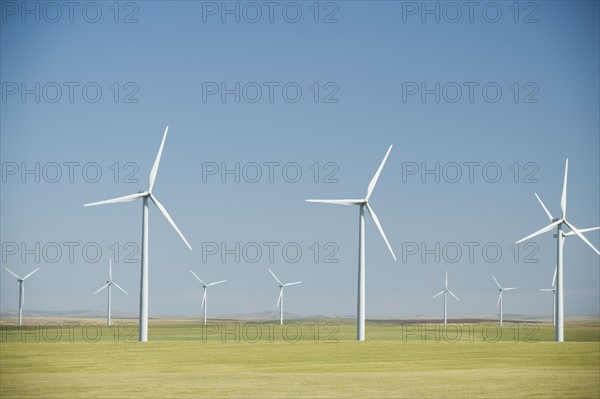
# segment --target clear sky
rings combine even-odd
[[[449,316],[494,315],[497,295],[491,272],[506,286],[518,287],[504,299],[505,313],[551,315],[551,295],[537,290],[551,286],[557,243],[549,233],[515,249],[512,243],[549,223],[533,194],[537,191],[554,216],[558,217],[565,159],[569,157],[568,218],[577,228],[600,226],[599,161],[599,5],[597,1],[467,2],[340,1],[336,2],[203,2],[181,1],[107,2],[44,3],[2,1],[1,42],[1,263],[21,275],[40,267],[27,283],[26,310],[104,310],[105,294],[91,295],[106,281],[109,256],[114,258],[113,279],[131,295],[113,294],[115,311],[138,313],[141,201],[84,209],[83,204],[147,189],[148,176],[166,125],[170,127],[154,191],[194,248],[191,253],[153,205],[150,210],[150,315],[199,315],[202,288],[189,272],[190,268],[207,281],[228,280],[209,292],[209,313],[227,315],[275,310],[278,290],[267,269],[272,268],[282,281],[304,281],[286,291],[286,311],[304,315],[354,315],[356,310],[358,208],[305,203],[306,198],[362,198],[390,143],[394,146],[371,200],[399,261],[394,262],[371,220],[366,223],[367,317],[441,316],[443,300],[430,298],[442,289],[445,270],[449,271],[450,288],[462,301],[449,304]],[[576,237],[568,237],[565,249],[565,314],[600,314],[600,258]],[[1,271],[1,311],[17,308],[18,284],[5,270]],[[597,248],[600,244],[598,231],[586,235]]]

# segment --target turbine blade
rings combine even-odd
[[[113,282],[112,284],[116,286],[116,287],[122,291],[127,295],[129,294],[121,287],[117,284]]]
[[[365,200],[357,199],[351,199],[331,200],[309,199],[306,200],[306,202],[319,203],[338,204],[341,205],[359,205],[365,202],[363,201]]]
[[[207,284],[201,279],[191,270],[190,271],[198,281],[202,284],[204,285],[202,286],[207,286]]]
[[[501,285],[499,283],[496,278],[495,278],[493,274],[492,275],[492,276],[495,282],[500,289],[502,289]]]
[[[19,280],[22,280],[21,277],[20,277],[16,274],[6,267],[4,267],[8,272],[14,276]]]
[[[539,289],[539,291],[546,291],[553,292],[554,290],[554,288],[550,288],[548,289]]]
[[[381,172],[392,149],[393,145],[390,145],[384,157],[384,158],[375,174],[368,186],[368,188],[366,198],[367,202],[370,197],[375,187]]]
[[[109,260],[109,280],[112,281],[112,261],[110,257]]]
[[[595,231],[600,229],[600,227],[592,227],[594,228],[589,228],[579,229],[579,232],[584,233],[592,231]],[[563,234],[566,236],[571,236],[576,234],[572,231]]]
[[[206,287],[205,285],[204,290],[203,299],[201,305],[201,309],[203,309],[205,305],[207,294]]]
[[[556,280],[557,274],[557,267],[556,265],[555,270],[552,283],[552,287],[555,287]]]
[[[281,282],[275,275],[271,270],[270,268],[269,271],[277,282],[278,283],[281,285],[283,285],[283,283],[281,283]]]
[[[446,271],[445,280],[445,287],[447,290],[448,282],[448,271]]]
[[[149,180],[149,187],[148,191],[151,192],[153,188],[157,173],[163,150],[167,135],[168,131],[168,125],[165,130],[161,144],[154,163],[150,173]]]
[[[558,225],[563,222],[563,220],[559,220],[555,222],[554,222],[547,226],[535,232],[524,238],[523,238],[516,242],[518,244],[536,236],[542,234],[551,230]]]
[[[396,258],[394,253],[389,242],[377,217],[375,213],[371,207],[367,202],[366,205],[368,211],[376,225],[388,248],[394,260],[396,262]]]
[[[22,280],[24,280],[31,276],[32,275],[40,269],[38,268],[36,268],[36,269],[28,274],[24,277],[23,278]]]
[[[600,255],[600,251],[594,247],[588,239],[574,226],[567,221],[565,219],[565,224],[580,238],[593,250],[598,254],[596,255]]]
[[[111,284],[109,283],[107,283],[93,293],[93,295],[94,295],[99,292],[106,288]]]
[[[281,306],[280,305],[283,294],[283,287],[281,287],[280,290],[280,292],[276,306],[277,307]]]
[[[545,205],[541,199],[537,194],[538,193],[534,193],[534,194],[539,202],[543,208],[544,210],[551,222],[553,221],[553,217],[552,216]]]
[[[433,299],[442,294],[446,291],[444,290],[441,291],[432,297],[432,299]]]
[[[448,293],[450,293],[456,300],[460,301],[460,299],[453,293],[449,290],[448,289]]]
[[[214,282],[207,285],[207,286],[211,286],[223,283],[227,280],[219,280],[221,281]]]
[[[516,287],[513,287],[509,288],[504,288],[503,291],[513,290],[518,289]]]
[[[562,194],[561,199],[561,204],[562,218],[565,219],[566,217],[566,208],[567,186],[568,166],[568,157],[566,160],[565,166],[565,170],[563,186]]]
[[[499,307],[501,299],[502,299],[502,290],[499,295],[499,297],[497,303],[497,307]]]
[[[295,285],[303,283],[301,282],[303,281],[299,281],[295,282],[289,283],[282,285],[285,287]]]
[[[144,192],[142,193],[138,193],[124,196],[106,200],[104,200],[96,202],[84,204],[84,207],[94,206],[108,204],[125,202],[129,202],[139,198],[141,198],[147,195],[147,194],[148,193]]]
[[[167,211],[164,207],[158,200],[158,199],[151,194],[150,195],[151,199],[167,220],[175,230],[190,250],[192,250],[192,248],[173,220]]]

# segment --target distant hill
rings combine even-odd
[[[57,311],[27,310],[24,313],[24,317],[57,318],[106,318],[106,311],[100,310],[79,310]],[[211,318],[220,319],[251,320],[279,320],[279,311],[275,310],[265,310],[265,311],[243,314],[233,314],[211,315]],[[421,315],[399,317],[395,316],[383,317],[369,317],[368,321],[378,321],[382,322],[394,320],[395,321],[418,322],[439,322],[440,318],[436,317]],[[284,320],[305,319],[355,319],[356,315],[327,315],[323,314],[309,315],[303,315],[294,313],[284,312]],[[504,314],[504,321],[519,321],[550,322],[552,315],[535,316],[515,314]],[[452,317],[451,321],[463,321],[463,322],[487,320],[494,321],[498,316],[494,314],[481,314],[468,316]],[[589,320],[600,321],[600,315],[571,315],[565,316],[565,320],[573,321],[580,320]],[[119,318],[138,319],[138,313],[123,312],[118,310],[113,310],[113,318]],[[152,315],[151,318],[174,318],[199,317],[199,315],[158,314],[160,315]],[[17,310],[0,310],[0,319],[6,319],[17,318]]]
[[[23,314],[23,318],[30,317],[53,317],[76,318],[106,318],[106,311],[96,310],[81,310],[59,311],[26,310]],[[0,318],[4,319],[7,318],[17,318],[17,310],[0,310]],[[115,318],[136,318],[137,314],[121,312],[113,310],[112,315]]]

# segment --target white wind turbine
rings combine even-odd
[[[358,288],[357,311],[357,340],[364,341],[365,337],[365,238],[364,211],[365,207],[371,216],[392,255],[395,262],[396,260],[395,255],[390,245],[379,221],[374,211],[368,201],[374,189],[380,174],[393,146],[391,144],[382,162],[368,186],[366,197],[363,199],[322,200],[305,200],[309,202],[326,203],[342,205],[359,205],[359,243],[358,266]]]
[[[139,342],[147,342],[148,322],[148,230],[148,199],[152,200],[159,210],[175,230],[191,251],[191,247],[164,207],[152,192],[168,130],[167,126],[157,155],[149,176],[149,187],[147,191],[107,200],[86,204],[83,206],[91,206],[133,201],[140,198],[143,200],[142,239],[141,275],[140,292],[139,334]]]
[[[502,326],[503,324],[503,292],[505,291],[514,290],[517,288],[515,287],[507,288],[503,288],[498,282],[496,278],[492,275],[493,278],[495,282],[499,289],[497,290],[500,292],[497,304],[497,307],[499,307],[499,325]]]
[[[203,324],[207,324],[207,288],[211,286],[226,282],[226,280],[223,280],[207,284],[201,279],[192,271],[190,269],[190,271],[194,276],[203,286],[204,291],[203,296],[201,307],[204,311],[204,315]]]
[[[552,288],[542,289],[539,290],[541,291],[552,292],[553,294],[553,326],[556,326],[556,284],[557,268],[556,266],[552,283]]]
[[[109,278],[105,285],[104,285],[93,293],[94,295],[106,288],[108,289],[108,300],[107,321],[107,325],[110,326],[112,325],[111,314],[112,284],[119,289],[127,295],[129,294],[125,290],[112,280],[112,262],[109,258]]]
[[[24,303],[24,280],[25,280],[37,271],[40,269],[38,268],[37,268],[22,278],[12,271],[6,267],[4,268],[15,277],[16,277],[18,282],[19,282],[19,302],[18,321],[18,325],[21,326],[22,324],[22,311]]]
[[[283,291],[285,287],[294,285],[302,283],[302,281],[300,281],[284,284],[277,278],[273,272],[269,269],[269,271],[276,281],[278,283],[280,291],[277,303],[277,305],[275,306],[279,307],[280,311],[280,325],[283,325]]]
[[[566,205],[567,187],[568,165],[568,158],[565,164],[565,169],[562,194],[560,204],[562,217],[554,219],[538,195],[535,195],[551,222],[549,225],[518,241],[517,244],[556,228],[556,233],[554,236],[557,240],[557,267],[556,290],[556,342],[564,342],[564,336],[563,277],[563,254],[564,240],[566,235],[575,234],[580,238],[600,256],[600,252],[589,241],[582,233],[589,231],[597,230],[599,227],[579,230],[566,219]],[[571,231],[566,233],[562,231],[565,224]]]
[[[444,294],[444,325],[447,325],[447,295],[448,293],[453,296],[456,300],[460,301],[460,299],[453,293],[448,289],[448,273],[446,270],[445,287],[442,291],[441,291],[432,297],[432,299],[442,294]]]

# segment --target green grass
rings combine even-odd
[[[96,337],[96,327],[89,327],[85,338],[82,327],[90,321],[97,325],[103,321],[70,319],[80,325],[67,329],[64,320],[54,320],[57,324],[42,331],[43,320],[37,330],[30,319],[26,332],[5,322],[0,349],[0,397],[88,398],[99,397],[206,397],[213,398],[230,397],[271,398],[294,397],[453,398],[506,398],[510,397],[545,398],[585,397],[596,398],[600,397],[600,329],[596,323],[567,323],[565,337],[568,342],[560,344],[553,342],[554,332],[552,326],[545,324],[506,323],[498,337],[495,323],[461,324],[463,333],[458,339],[456,325],[448,328],[446,338],[441,325],[427,324],[428,335],[420,332],[424,325],[388,322],[367,322],[367,342],[355,342],[355,322],[347,320],[305,320],[288,323],[286,339],[280,326],[270,323],[235,321],[218,321],[203,331],[197,320],[151,320],[149,343],[136,343],[137,331],[123,321],[115,328],[102,327],[100,336]],[[230,334],[223,336],[215,329],[225,323]],[[256,337],[258,325],[263,335]]]

